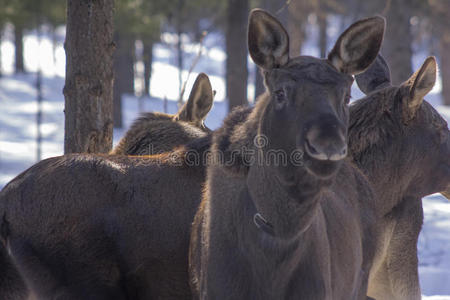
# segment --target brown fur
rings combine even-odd
[[[349,146],[351,155],[358,166],[367,175],[377,194],[376,211],[378,218],[379,235],[377,241],[375,262],[370,274],[369,295],[378,300],[412,300],[421,298],[418,276],[417,241],[422,226],[423,214],[421,198],[432,193],[443,191],[450,183],[450,134],[446,121],[422,98],[434,85],[436,69],[434,58],[427,59],[422,68],[401,86],[391,86],[388,66],[380,56],[374,65],[364,74],[357,76],[357,82],[369,95],[365,98],[356,102],[350,110]],[[419,78],[425,72],[429,77]]]
[[[187,271],[187,255],[189,240],[189,225],[195,212],[204,176],[203,161],[198,166],[186,165],[186,154],[192,151],[200,154],[208,149],[210,144],[209,137],[204,137],[172,153],[153,156],[138,156],[134,157],[102,155],[74,154],[43,160],[15,178],[0,193],[0,213],[2,217],[2,238],[11,253],[11,257],[27,284],[39,299],[130,299],[191,299]]]
[[[176,115],[171,115],[159,113],[147,113],[136,120],[119,144],[110,154],[146,155],[160,153],[171,150],[175,147],[185,144],[197,139],[198,141],[191,144],[202,143],[209,140],[209,134],[210,130],[204,126],[203,121],[212,106],[213,97],[213,93],[207,74],[201,73],[197,78],[192,89],[191,93],[187,102]],[[0,299],[13,300],[26,299],[28,294],[26,286],[7,253],[5,247],[0,247],[0,264],[2,267],[0,273]],[[163,163],[173,163],[174,160],[181,165],[186,162],[183,156],[176,154],[186,151],[186,153],[193,154],[181,147],[174,153],[169,156],[165,155],[153,158]],[[189,161],[190,165],[199,166],[202,162],[197,159],[196,161]]]
[[[353,113],[353,106],[351,109],[351,122],[354,126],[350,128],[349,133],[351,140],[360,141],[365,137],[368,137],[369,144],[363,144],[372,149],[378,140],[379,144],[379,151],[374,152],[373,155],[367,156],[368,160],[365,162],[369,171],[373,165],[382,161],[387,165],[388,165],[386,160],[402,148],[389,147],[390,143],[382,143],[383,139],[376,138],[384,135],[377,132],[379,128],[381,133],[389,131],[389,128],[381,128],[377,125],[387,120],[382,119],[383,115],[389,119],[389,115],[384,113],[389,107],[389,103],[384,101],[365,101],[358,105],[358,113]],[[421,132],[417,130],[409,132],[411,135],[415,135],[417,140],[421,140],[427,136],[420,136]],[[247,117],[247,112],[240,116],[229,116],[236,118],[238,124]],[[395,131],[398,135],[392,135],[392,140],[397,141],[403,135],[403,131]],[[402,219],[407,220],[413,216],[408,210],[402,209],[408,217]],[[357,147],[354,149],[361,149],[357,151],[367,150],[367,147]],[[432,158],[435,157],[434,153],[427,153],[425,154]],[[392,212],[399,212],[399,208],[403,206],[397,206],[399,207]],[[421,165],[415,165],[420,171]],[[386,190],[385,185],[379,190]],[[375,163],[369,163],[370,158]],[[392,99],[389,95],[386,100]],[[358,143],[354,143],[353,146],[359,145]],[[438,129],[438,127],[434,127],[434,131]],[[376,117],[371,118],[371,115],[375,115]],[[388,151],[392,151],[392,153],[385,153]],[[381,170],[384,172],[388,168]],[[370,98],[373,100],[378,98]],[[367,130],[363,129],[367,126]],[[372,137],[372,132],[375,135]],[[417,201],[413,203],[418,203]]]
[[[348,161],[342,159],[346,144],[347,107],[345,100],[352,81],[348,75],[363,71],[375,58],[381,43],[384,25],[380,18],[357,22],[342,35],[327,60],[304,57],[288,58],[288,37],[279,22],[266,13],[257,10],[252,12],[249,23],[249,51],[256,63],[264,69],[267,93],[261,97],[252,111],[242,111],[236,116],[232,116],[224,123],[224,127],[213,134],[212,161],[208,168],[203,200],[194,220],[191,236],[190,261],[191,282],[197,298],[204,299],[366,299],[366,286],[373,250],[371,246],[373,223],[372,194],[370,186],[362,173]],[[303,151],[303,165],[299,166],[290,161],[286,164],[272,164],[267,155],[272,150],[290,154],[298,150]],[[257,136],[267,137],[264,147],[254,143]],[[255,225],[258,214],[262,215],[264,225]]]
[[[369,261],[372,254],[373,247],[371,243],[374,239],[371,226],[374,220],[372,202],[372,194],[365,178],[350,162],[346,162],[339,171],[331,188],[324,190],[320,201],[321,205],[318,209],[323,216],[319,219],[324,221],[329,233],[328,239],[330,244],[332,265],[332,277],[331,286],[327,287],[333,291],[333,299],[348,299],[354,296],[365,300],[365,291],[364,287],[358,297],[348,284],[348,278],[353,278],[355,270],[361,270],[365,267],[350,269],[349,266],[357,264],[359,258]],[[233,279],[229,281],[234,287],[228,291],[226,296],[213,294],[212,298],[228,299],[289,299],[293,295],[283,294],[263,277],[254,282],[247,279],[248,274],[239,277],[240,269],[247,264],[240,261],[234,250],[227,249],[233,262],[220,269],[220,274],[230,271],[233,275]],[[244,177],[248,170],[246,165],[244,168],[210,167],[204,197],[209,197],[213,188],[216,195],[220,194],[224,203],[233,198],[233,194],[242,189]],[[281,242],[273,241],[256,228],[252,220],[252,209],[246,206],[242,209],[236,208],[235,217],[226,217],[227,209],[220,206],[219,210],[222,218],[242,220],[245,225],[243,234],[250,233],[250,238],[243,241],[242,248],[262,266],[267,266],[267,257],[261,257],[261,253],[254,252],[252,243],[256,240],[261,247],[273,247],[273,254],[278,253],[283,247]],[[325,281],[312,279],[316,273],[314,259],[323,260],[323,250],[317,252],[309,250],[304,254],[306,261],[311,261],[311,265],[302,263],[301,268],[306,268],[304,276],[309,277],[304,286],[295,279],[290,285],[304,290],[301,299],[319,299],[325,297],[320,291]],[[192,282],[195,289],[199,286],[198,275],[201,271],[195,269],[195,261],[200,250],[196,241],[211,245],[217,243],[202,235],[198,224],[205,224],[204,211],[210,209],[209,202],[204,198],[195,218],[193,227],[190,254]],[[305,239],[293,249],[298,251],[309,244],[306,237],[311,234],[323,237],[328,235],[323,232],[317,232],[318,227],[304,234]],[[277,196],[280,191],[272,192],[271,186],[260,186],[258,194],[269,194],[273,201],[279,201]],[[242,132],[241,124],[237,123],[232,126],[231,122],[226,122],[231,128],[221,128],[222,132]],[[230,115],[228,121],[241,119],[244,115],[248,117],[247,123],[254,121],[245,110],[238,112],[240,116]],[[217,141],[227,139],[218,132],[214,136],[213,151],[217,151],[220,146]],[[365,239],[356,243],[354,239],[355,232],[364,232]],[[227,236],[241,235],[235,232],[235,226],[229,225]],[[361,242],[366,249],[364,253],[355,254],[354,250],[359,248]],[[243,294],[241,287],[253,290],[254,294]],[[286,277],[290,272],[280,272],[280,279],[288,281]],[[265,287],[270,288],[274,294],[267,294],[261,290]],[[359,274],[355,276],[363,282],[364,274]],[[242,136],[242,142],[246,140],[247,131]],[[211,186],[211,182],[218,182],[217,186]],[[269,281],[275,280],[274,277],[267,277]],[[273,274],[268,269],[264,274]],[[246,198],[238,198],[239,203]],[[311,227],[316,227],[316,221]],[[224,177],[228,183],[224,184]]]
[[[110,153],[113,155],[147,155],[163,153],[171,150],[176,147],[187,143],[193,139],[206,136],[210,131],[203,123],[205,118],[212,106],[213,98],[213,92],[207,74],[200,73],[195,82],[188,100],[176,115],[148,112],[144,114],[135,121],[118,144]]]
[[[367,105],[366,108],[365,106],[367,114],[362,114],[360,120],[361,121],[354,123],[356,124],[360,124],[359,122],[362,124],[361,120],[365,121],[367,116],[369,116],[370,112],[377,110],[377,106],[372,107],[376,110],[371,109],[367,109]],[[369,137],[371,132],[370,130],[366,131],[357,136],[361,139],[363,139],[366,135],[366,133]],[[367,144],[373,144],[373,142],[380,141],[378,138],[371,138],[369,139],[370,143]],[[387,143],[381,143],[381,147],[385,146],[386,148],[393,150],[391,149],[393,148],[389,148]],[[350,134],[354,131],[356,130],[357,126],[350,128]],[[369,126],[371,130],[375,130],[378,129],[374,126],[371,127]],[[381,159],[388,159],[386,158],[390,155],[386,155],[381,157]],[[375,159],[376,156],[371,156],[373,160],[378,162],[379,160]],[[383,136],[379,132],[374,135],[377,136]],[[356,115],[352,114],[352,120],[357,117]],[[372,118],[376,121],[378,121],[381,119]],[[370,123],[370,122],[366,123],[363,124],[367,125],[371,124]],[[411,132],[411,134],[417,134],[417,132]],[[378,154],[383,153],[383,151],[379,151],[381,152],[377,152]],[[394,212],[398,212],[398,209],[395,209]],[[385,107],[383,105],[383,103],[381,103],[381,107]],[[373,164],[368,164],[369,167]],[[412,215],[408,213],[407,215],[411,216]],[[398,151],[399,149],[392,149]],[[382,131],[384,130],[386,129],[382,129]],[[364,148],[364,150],[368,150],[366,149]],[[408,210],[405,211],[408,212]],[[368,103],[370,102],[365,102]]]

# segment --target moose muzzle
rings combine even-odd
[[[345,136],[345,130],[341,123],[333,116],[329,116],[320,119],[322,120],[310,127],[306,135],[305,146],[305,150],[308,155],[316,160],[327,161],[339,161],[345,158],[347,154],[347,144]]]

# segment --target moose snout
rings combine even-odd
[[[337,122],[327,122],[324,124],[318,125],[314,125],[307,131],[305,142],[305,152],[311,157],[318,160],[338,161],[344,159],[347,154],[347,145],[343,127]]]

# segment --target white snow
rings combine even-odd
[[[21,172],[36,162],[36,105],[35,73],[23,75],[12,75],[13,68],[14,50],[11,35],[8,31],[1,45],[1,57],[4,75],[0,80],[0,188]],[[34,34],[27,34],[24,39],[25,47],[25,63],[27,70],[35,71],[39,63],[42,68],[44,93],[43,110],[43,122],[41,129],[43,135],[42,150],[42,159],[63,154],[64,108],[64,99],[61,91],[64,85],[65,56],[62,44],[64,36],[60,34],[54,58],[50,39],[44,34],[40,44]],[[423,202],[425,217],[424,225],[419,241],[420,279],[425,300],[450,300],[450,202],[437,193],[425,198]],[[143,102],[144,111],[163,111],[166,105],[168,114],[177,112],[178,84],[178,74],[173,46],[159,43],[154,50],[155,59],[151,83],[151,98],[146,97],[139,99],[133,96],[125,96],[123,100],[125,129],[114,131],[114,142],[117,142],[131,123],[139,114],[139,101]],[[222,38],[216,34],[207,36],[205,44],[207,48],[189,80],[184,98],[188,97],[192,85],[199,71],[209,74],[213,88],[217,91],[214,106],[206,121],[207,126],[213,129],[218,127],[227,112],[225,97],[224,66],[226,56],[220,45]],[[440,82],[427,98],[447,120],[450,120],[450,107],[441,106],[440,89]],[[183,72],[183,81],[187,76],[187,70],[199,50],[186,39],[185,68]],[[303,53],[313,55],[318,55],[315,38],[309,38]],[[414,68],[419,67],[425,57],[424,53],[414,56]],[[249,76],[249,97],[253,97],[253,77]],[[362,94],[354,84],[353,99],[361,98]],[[173,43],[175,38],[168,33],[163,39]],[[250,62],[250,74],[255,73],[254,64]],[[339,30],[329,29],[329,35],[335,35]],[[314,36],[315,29],[309,29]]]

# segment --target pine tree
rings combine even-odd
[[[112,138],[113,120],[112,116],[113,68],[113,54],[114,50],[113,35],[113,14],[114,0],[67,0],[67,27],[65,47],[66,53],[66,80],[64,89],[65,103],[65,130],[64,149],[65,153],[81,152],[96,153],[106,153],[112,148]]]
[[[226,42],[226,51],[227,55],[226,66],[226,88],[230,112],[233,107],[247,104],[247,79],[248,75],[247,64],[247,39],[246,32],[249,8],[248,0],[229,0],[228,3],[227,19]]]

